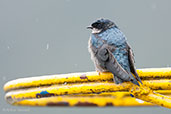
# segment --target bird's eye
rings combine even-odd
[[[97,27],[100,23],[96,23],[98,22],[92,24],[93,27]]]
[[[92,27],[99,29],[103,28],[102,27],[102,24],[98,22],[95,23],[94,24],[93,22]]]

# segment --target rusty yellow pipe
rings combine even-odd
[[[62,87],[62,88],[64,95],[66,91],[70,92],[67,97],[66,97],[69,100],[59,100],[58,98],[62,99],[66,99],[65,98],[64,96],[58,97],[54,97],[54,99],[57,98],[57,99],[56,101],[54,100],[48,100],[53,98],[50,98],[55,95],[53,92],[54,90],[52,89],[56,89],[60,91],[60,89],[55,87],[50,89],[46,88],[49,92],[46,96],[42,95],[42,97],[49,97],[47,98],[41,98],[40,99],[42,90],[40,91],[39,88],[34,88],[36,90],[40,92],[36,92],[34,94],[33,88],[29,92],[26,90],[14,90],[6,94],[6,98],[9,103],[16,105],[21,105],[40,106],[56,105],[57,106],[64,103],[68,103],[68,106],[79,106],[80,102],[83,106],[87,103],[92,105],[93,104],[97,106],[108,106],[109,104],[113,106],[147,106],[146,102],[141,101],[137,99],[133,100],[130,96],[129,98],[129,92],[110,92],[103,93],[97,94],[98,92],[102,90],[101,88],[98,88],[98,86],[103,86],[100,82],[99,85],[95,87],[97,89],[90,89],[89,87],[91,87],[93,83],[89,83],[89,86],[86,84],[82,87],[78,87],[77,83],[73,86],[77,86],[78,88],[73,87],[69,87],[67,91],[64,90],[68,88]],[[145,101],[153,103],[159,105],[169,108],[171,103],[169,97],[152,92],[153,91],[148,88],[143,86],[139,87],[142,89],[137,89],[138,86],[131,84],[130,83],[130,88],[135,87],[137,88],[131,90],[132,93],[135,97]],[[156,90],[156,92],[158,92],[170,95],[171,91],[169,90]],[[104,90],[108,90],[111,91],[112,88],[106,87],[108,88],[103,88]],[[73,95],[74,91],[69,91],[70,90],[74,90],[78,94]],[[40,96],[38,97],[37,98],[38,93]],[[81,90],[81,88],[84,89],[86,90]],[[111,102],[113,100],[116,102]],[[50,101],[54,101],[56,102],[50,102]],[[74,102],[76,104],[71,104]],[[80,88],[79,91],[77,89]],[[141,103],[137,103],[137,101],[139,102]],[[92,94],[96,93],[95,95]],[[87,94],[82,94],[85,93]],[[55,94],[58,95],[60,94]]]
[[[135,106],[141,106],[141,105],[143,106],[147,104],[141,100],[135,99],[134,97],[134,99],[130,96],[130,92],[104,92],[102,93],[94,94],[96,93],[91,94],[93,93],[87,94],[78,94],[72,95],[74,94],[62,96],[61,97],[57,96],[54,98],[63,98],[63,99],[67,98],[68,100],[64,102],[72,101],[73,97],[77,103],[80,102],[80,98],[90,99],[95,100],[97,98],[99,98],[105,100],[106,98],[110,98],[111,100],[115,100],[114,106],[116,106],[117,102],[119,103],[118,104],[117,106],[132,106],[130,105]],[[39,102],[40,102],[40,105],[38,106],[43,106],[43,104],[47,104],[49,102],[49,98],[51,100],[53,96],[43,96],[43,94],[41,99],[41,97],[40,95],[38,98],[33,98],[29,99],[31,98],[23,98],[23,96],[19,96],[21,97],[16,99],[14,95],[13,98],[10,96],[6,97],[7,102],[9,102],[9,103],[14,105],[15,104],[22,105],[22,104],[23,102],[20,102],[24,100],[24,103],[23,105],[26,105],[28,102],[28,105],[30,105],[29,101],[30,102],[33,102],[32,106],[33,106]],[[171,96],[171,90],[157,90],[154,92],[164,94],[168,96]],[[90,103],[92,102],[87,100],[84,102],[88,102]],[[61,102],[60,100],[56,100],[56,102]],[[129,103],[131,101],[133,100],[137,102],[133,102]],[[47,100],[43,100],[42,97],[43,98]],[[35,100],[38,99],[40,99],[41,100]],[[106,103],[110,103],[108,102],[106,101]],[[118,102],[119,100],[121,101],[119,102]],[[32,99],[33,99],[34,100],[30,100]],[[101,102],[100,100],[99,103]],[[139,102],[138,104],[136,103]]]
[[[162,106],[170,108],[170,97],[158,94],[153,92],[152,89],[159,93],[162,92],[165,94],[170,95],[171,85],[171,68],[160,68],[156,69],[140,69],[137,71],[139,75],[143,81],[143,86],[139,87],[129,82],[126,82],[122,84],[117,85],[112,82],[113,75],[110,73],[100,73],[96,72],[80,73],[75,73],[63,75],[46,76],[36,77],[27,78],[14,80],[9,82],[5,84],[4,89],[7,93],[6,96],[6,100],[12,104],[20,105],[20,103],[29,103],[33,100],[39,102],[43,99],[51,99],[52,96],[56,96],[52,98],[57,98],[56,95],[68,95],[67,97],[71,102],[70,106],[74,106],[72,99],[75,99],[74,96],[81,98],[76,100],[82,102],[83,98],[87,99],[87,102],[91,102],[99,106],[106,106],[109,102],[103,102],[102,104],[93,101],[96,101],[108,99],[114,100],[118,101],[114,103],[112,101],[112,105],[118,106],[122,106],[126,105],[122,103],[123,98],[127,98],[128,103],[133,100],[129,97],[123,92],[112,92],[115,91],[128,91],[130,88],[132,93],[135,97],[143,100],[149,102]],[[56,103],[58,104],[61,100],[57,100]],[[47,98],[39,98],[41,97],[49,97]],[[131,106],[129,103],[127,106]],[[140,88],[141,89],[137,89],[137,87]],[[148,80],[153,79],[155,80]],[[118,99],[120,100],[115,100]]]
[[[66,74],[54,75],[40,76],[36,77],[22,78],[14,80],[7,82],[4,86],[4,90],[7,91],[15,89],[27,88],[32,87],[47,86],[56,84],[60,84],[69,83],[86,82],[109,81],[113,79],[113,75],[111,73],[107,73],[91,72],[87,72],[83,73],[76,73]],[[137,71],[141,79],[170,79],[171,77],[171,68],[149,68],[147,69],[138,69]]]
[[[171,79],[167,80],[168,79],[165,79],[161,80],[146,80],[142,81],[144,86],[146,86],[154,90],[171,90]]]
[[[88,83],[79,83],[73,84],[59,85],[45,86],[47,87],[32,88],[25,89],[13,90],[9,91],[6,95],[6,99],[14,99],[14,101],[16,101],[24,99],[32,98],[36,98],[40,96],[41,92],[48,92],[47,95],[50,96],[65,95],[80,94],[85,94],[98,93],[105,92],[122,91],[127,91],[134,86],[132,83],[128,82],[123,83],[118,85],[113,83],[114,82],[90,82]],[[164,89],[162,90],[167,90],[171,89],[170,82],[170,80],[164,80],[157,81],[159,80],[148,81],[150,80],[146,81],[148,80],[144,81],[143,80],[144,86],[150,87],[152,89],[157,90]]]
[[[35,99],[28,99],[16,102],[12,105],[16,105],[33,106],[98,106],[102,107],[107,106],[153,106],[155,105],[135,98],[127,97],[123,98],[107,97],[95,96],[97,97],[79,97],[61,96],[57,96],[55,97],[50,97]]]
[[[23,99],[34,98],[39,97],[38,95],[42,93],[40,92],[48,92],[49,95],[54,96],[60,95],[64,95],[68,94],[69,95],[74,94],[78,94],[82,93],[83,94],[96,93],[112,91],[128,90],[131,86],[133,84],[124,83],[121,85],[117,85],[112,82],[98,82],[96,83],[93,82],[89,83],[82,83],[76,84],[58,85],[54,85],[46,87],[34,88],[25,89],[17,90],[12,90],[7,93],[6,94],[6,99],[14,99],[14,101],[17,101]]]
[[[141,78],[141,79],[145,80],[143,79],[171,79],[171,67],[167,67],[165,68],[147,68],[139,69],[137,70],[138,74]]]
[[[149,88],[144,86],[139,87],[137,86],[133,86],[130,90],[130,91],[135,97],[140,99],[144,101],[145,101],[161,106],[169,108],[171,108],[171,97],[167,96],[154,92]]]
[[[4,91],[9,91],[9,90],[25,88],[32,87],[37,87],[45,85],[47,86],[57,84],[73,83],[80,82],[85,82],[102,81],[107,81],[112,79],[113,75],[111,73],[107,73],[91,72],[87,72],[85,73],[74,73],[66,74],[54,75],[40,76],[36,77],[22,78],[14,80],[7,82],[4,86]]]
[[[88,96],[102,96],[100,97],[110,96],[120,98],[127,97],[131,97],[130,92],[124,91],[121,91],[117,92],[109,92],[95,93],[85,94],[81,94],[67,95],[71,97],[77,96],[75,97],[80,96],[78,97],[83,96],[81,97]],[[171,96],[171,90],[154,90],[154,92],[165,95],[166,96]]]

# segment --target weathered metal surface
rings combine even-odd
[[[139,86],[134,86],[130,91],[133,95],[135,97],[140,99],[144,101],[150,102],[157,105],[169,108],[171,108],[171,97],[167,96],[154,92],[150,89],[149,88],[144,86],[138,87]]]
[[[48,86],[56,84],[74,83],[87,82],[107,81],[111,81],[113,79],[113,75],[112,74],[108,72],[108,73],[90,72],[86,72],[82,73],[74,73],[66,74],[54,75],[40,76],[36,77],[22,78],[14,80],[7,82],[4,86],[4,90],[7,91],[14,89],[18,89],[34,87],[44,86]],[[139,75],[142,80],[147,79],[167,79],[171,79],[171,68],[151,68],[149,69],[138,69],[137,71]]]
[[[4,85],[4,90],[7,92],[5,96],[6,100],[11,104],[16,105],[42,106],[148,106],[154,106],[151,103],[158,105],[166,107],[171,109],[171,98],[169,97],[171,94],[171,68],[154,68],[152,69],[141,69],[137,70],[142,80],[143,84],[139,87],[129,82],[125,82],[118,85],[113,83],[112,79],[113,75],[110,73],[86,72],[88,73],[77,73],[57,75],[45,76],[27,78],[23,78],[11,81]],[[164,93],[166,95],[160,95]],[[134,95],[134,98],[130,97]],[[131,91],[131,96],[130,94]],[[152,102],[148,103],[147,102]]]
[[[15,104],[13,105],[18,105],[35,106],[98,106],[102,107],[107,106],[139,106],[154,106],[153,104],[146,102],[142,101],[142,100],[130,97],[119,98],[119,97],[117,98],[109,96],[105,97],[100,96],[92,97],[79,97],[61,96],[58,96],[54,97],[35,99],[28,99],[13,103]]]

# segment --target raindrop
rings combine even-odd
[[[2,80],[5,81],[6,79],[5,75],[4,77],[3,75]]]
[[[7,46],[7,49],[10,50],[10,46]]]
[[[47,42],[46,49],[47,51],[49,48],[49,44]]]
[[[155,3],[154,2],[151,6],[152,11],[153,10],[156,10],[157,8],[157,4]]]
[[[78,64],[74,64],[75,67],[78,67]]]
[[[35,18],[35,22],[39,22],[39,18]]]

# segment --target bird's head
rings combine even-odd
[[[92,25],[86,28],[88,29],[92,29],[92,33],[96,34],[104,31],[110,28],[115,26],[114,22],[111,21],[107,19],[100,19],[98,20],[91,24]]]

